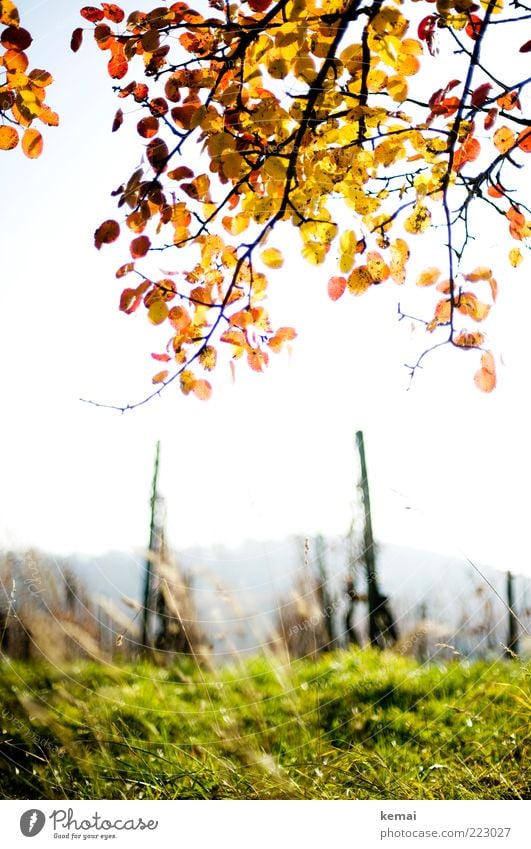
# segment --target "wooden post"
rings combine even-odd
[[[378,585],[376,569],[376,562],[372,523],[368,477],[365,453],[363,431],[356,431],[356,439],[360,462],[361,475],[360,486],[362,491],[364,511],[364,532],[363,537],[365,566],[366,564],[369,626],[369,641],[372,646],[382,648],[386,642],[395,643],[398,638],[398,632],[390,611],[386,597],[381,594]]]
[[[507,601],[509,618],[507,646],[505,654],[507,658],[513,658],[518,655],[519,646],[518,629],[518,621],[514,606],[514,577],[510,570],[507,573]]]
[[[142,625],[141,649],[143,653],[147,653],[150,647],[150,638],[149,629],[152,600],[152,576],[153,566],[151,556],[147,557],[145,568],[143,598]],[[156,550],[156,545],[157,525],[156,514],[158,498],[158,480],[160,453],[160,441],[157,441],[156,447],[150,504],[150,522],[149,545],[149,555],[153,554]]]

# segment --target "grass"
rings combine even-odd
[[[200,671],[187,660],[170,669],[144,664],[120,667],[84,662],[63,669],[4,662],[0,667],[0,793],[3,798],[108,799],[518,799],[531,797],[530,750],[531,667],[518,662],[459,664],[423,667],[403,657],[355,650],[331,654],[314,661],[289,662],[259,658],[216,672]]]

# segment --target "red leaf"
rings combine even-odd
[[[134,99],[139,103],[146,99],[148,95],[149,90],[147,85],[143,83],[134,86],[133,93]]]
[[[112,132],[116,132],[119,129],[123,122],[123,111],[120,109],[118,109],[115,115],[112,126]]]
[[[487,130],[491,129],[494,125],[499,111],[495,108],[491,108],[485,118],[484,124],[484,128]]]
[[[31,34],[25,29],[21,27],[9,26],[2,32],[0,39],[3,46],[9,50],[15,50],[21,52],[27,49],[31,44],[33,40]]]
[[[135,259],[140,258],[146,255],[149,250],[151,243],[149,237],[145,236],[139,236],[132,241],[130,245],[130,250],[132,258]]]
[[[119,23],[123,21],[124,17],[124,11],[118,6],[114,4],[102,3],[104,17],[111,21],[115,23]]]
[[[169,362],[171,358],[168,354],[160,354],[152,353],[151,356],[154,360],[162,362]]]
[[[72,34],[70,46],[73,52],[77,52],[80,48],[82,44],[83,36],[83,28],[76,28]]]
[[[346,288],[346,278],[342,276],[334,276],[329,279],[328,284],[328,289],[327,289],[329,297],[334,301],[338,300],[344,293]]]
[[[104,14],[102,10],[91,6],[86,6],[88,7],[83,7],[80,11],[81,16],[90,22],[94,23],[103,20]]]
[[[248,4],[251,9],[255,12],[262,12],[266,10],[271,4],[272,0],[248,0]]]
[[[163,139],[159,138],[155,138],[150,141],[147,147],[146,152],[147,158],[154,170],[158,171],[166,168],[166,161],[169,155],[169,150]]]
[[[107,24],[100,24],[94,28],[94,38],[98,46],[102,50],[111,49],[115,38],[110,28]]]
[[[477,40],[478,36],[480,35],[483,23],[483,19],[479,18],[476,14],[470,14],[470,20],[465,29],[466,34],[473,40]]]
[[[519,48],[519,52],[524,53],[531,52],[531,40],[530,40],[525,43]]]
[[[159,126],[159,122],[157,118],[152,116],[147,116],[139,121],[137,125],[137,131],[142,138],[148,139],[153,138],[157,134]]]
[[[107,220],[101,224],[99,228],[95,231],[94,238],[96,248],[99,250],[103,244],[108,244],[114,242],[119,237],[120,229],[118,222],[111,220]]]
[[[484,83],[475,89],[471,97],[471,102],[474,107],[479,108],[485,103],[489,96],[489,93],[492,87],[492,83]]]
[[[421,40],[426,41],[429,35],[432,34],[435,28],[437,20],[436,16],[432,15],[428,15],[422,19],[418,27],[418,38]]]

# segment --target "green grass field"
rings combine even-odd
[[[272,799],[518,799],[531,797],[530,751],[531,667],[518,662],[465,664],[453,662],[441,667],[419,667],[415,662],[386,653],[352,651],[335,653],[313,662],[257,659],[216,672],[201,671],[187,661],[168,669],[141,663],[127,668],[79,662],[62,670],[3,662],[1,668],[0,792],[3,798],[92,799]]]

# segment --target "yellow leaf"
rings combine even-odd
[[[261,259],[264,264],[269,267],[275,269],[281,268],[283,264],[283,258],[282,254],[278,249],[274,248],[268,248],[261,252]]]
[[[169,374],[169,370],[164,370],[159,372],[152,378],[152,382],[153,384],[162,383],[166,380]]]
[[[329,246],[316,241],[307,241],[302,248],[302,257],[314,265],[322,264],[324,262]]]
[[[350,253],[341,253],[339,261],[339,270],[343,273],[349,273],[353,267],[354,261],[354,255]]]
[[[346,253],[350,253],[354,254],[356,252],[357,244],[358,240],[355,234],[352,230],[346,230],[341,234],[340,239],[340,247],[342,252]]]
[[[186,395],[190,393],[192,390],[196,381],[195,377],[189,369],[185,369],[180,376],[180,384],[182,392]]]
[[[8,25],[19,26],[19,15],[15,4],[9,0],[0,0],[0,23],[10,26]]]
[[[366,291],[374,282],[372,277],[366,265],[362,265],[353,270],[347,279],[347,286],[350,292],[356,295],[360,295]]]
[[[370,251],[367,255],[367,269],[374,283],[379,283],[389,278],[390,272],[389,266],[385,262],[380,253],[375,251]]]
[[[398,76],[388,78],[387,83],[387,90],[391,98],[396,102],[402,102],[408,97],[408,85],[406,80],[402,77]]]
[[[150,306],[148,312],[148,317],[151,323],[157,325],[162,323],[168,316],[169,310],[165,302],[161,299],[156,299]]]
[[[521,252],[519,248],[512,248],[509,253],[509,258],[511,265],[515,268],[519,266],[523,262],[523,257]]]
[[[505,154],[515,146],[516,140],[514,133],[506,126],[502,126],[494,133],[493,140],[494,145],[500,153]]]
[[[412,234],[418,234],[426,231],[429,227],[431,223],[431,215],[428,209],[423,204],[418,204],[411,215],[405,220],[404,225],[405,230]]]
[[[426,286],[430,286],[437,282],[437,281],[440,276],[441,272],[438,268],[434,267],[429,267],[422,272],[418,277],[416,281],[416,285],[422,287]]]

